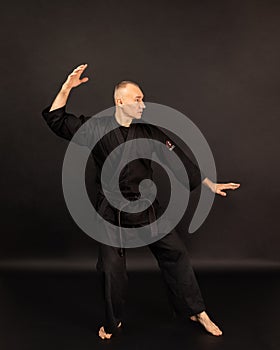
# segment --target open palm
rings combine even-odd
[[[76,87],[83,83],[87,82],[90,79],[87,77],[85,77],[81,79],[80,78],[83,73],[87,67],[87,64],[83,64],[85,65],[81,65],[74,69],[71,74],[68,75],[67,80],[66,80],[64,85],[71,89],[72,88]]]

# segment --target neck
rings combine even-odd
[[[129,127],[131,123],[133,118],[127,116],[123,114],[122,110],[121,110],[118,108],[116,108],[115,117],[118,123],[119,124],[126,127]]]

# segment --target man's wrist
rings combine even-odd
[[[216,184],[211,181],[211,180],[206,177],[203,181],[203,184],[207,186],[212,192],[216,193]]]
[[[65,95],[69,95],[70,92],[72,88],[70,87],[65,83],[64,83],[61,88],[60,92]]]

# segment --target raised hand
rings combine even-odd
[[[89,79],[88,77],[85,77],[81,79],[80,78],[83,73],[87,67],[87,64],[83,64],[74,69],[68,76],[67,79],[63,85],[65,89],[66,88],[71,89],[80,85],[83,83],[87,82]]]

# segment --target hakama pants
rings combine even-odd
[[[177,316],[185,318],[189,316],[197,314],[205,310],[205,306],[190,260],[188,252],[184,243],[174,228],[171,232],[159,240],[149,245],[148,246],[152,253],[156,258],[165,284],[167,288],[168,298],[174,311]],[[103,299],[105,306],[105,313],[104,328],[107,333],[113,333],[117,330],[117,326],[123,318],[126,298],[127,293],[128,279],[126,267],[126,258],[125,249],[123,249],[124,254],[120,254],[120,248],[114,247],[100,243],[98,261],[96,266],[101,282]]]

